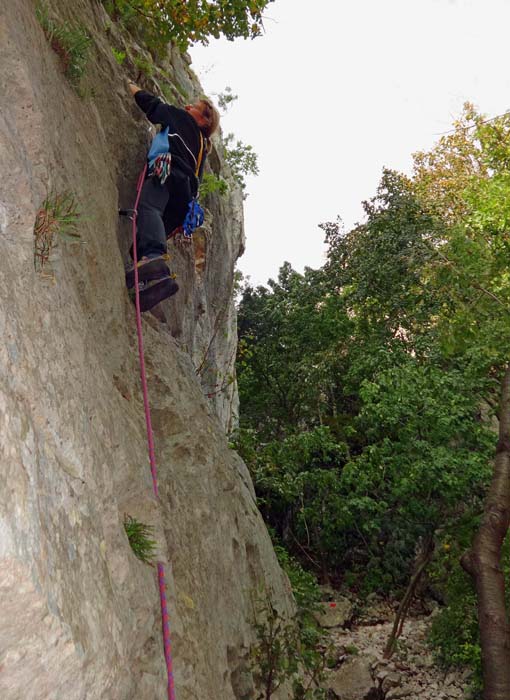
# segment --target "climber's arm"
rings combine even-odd
[[[127,82],[129,90],[133,96],[138,92],[141,90],[133,81],[129,80]]]
[[[176,108],[169,105],[147,91],[141,89],[135,84],[129,81],[129,88],[132,95],[133,95],[138,106],[146,115],[149,120],[154,124],[168,125],[171,121],[172,113]]]

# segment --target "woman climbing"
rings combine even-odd
[[[138,275],[140,286],[140,309],[146,311],[178,291],[178,285],[171,277],[165,259],[167,238],[182,227],[197,194],[207,154],[210,150],[210,138],[219,126],[219,113],[209,100],[201,99],[183,109],[167,104],[129,80],[128,87],[138,106],[152,123],[161,125],[161,131],[155,139],[148,155],[147,175],[142,187],[137,214],[137,245]],[[134,286],[134,268],[125,273],[128,289]]]

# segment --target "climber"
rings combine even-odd
[[[146,311],[178,291],[178,285],[171,276],[165,261],[167,239],[185,225],[185,233],[190,237],[193,226],[189,219],[196,217],[196,198],[204,167],[206,156],[210,151],[210,138],[219,126],[219,113],[209,100],[201,99],[183,109],[167,104],[149,92],[141,89],[133,81],[128,81],[128,87],[138,106],[152,123],[161,125],[162,130],[155,138],[148,156],[147,175],[143,184],[137,212],[137,252],[141,310]],[[126,283],[129,289],[134,286],[134,268],[126,272]]]

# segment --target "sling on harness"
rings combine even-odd
[[[169,151],[169,142],[168,137],[169,131],[169,127],[166,128],[157,133],[153,139],[147,158],[148,162],[148,169],[149,175],[155,175],[163,185],[170,174],[171,162],[171,155]]]

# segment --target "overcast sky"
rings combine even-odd
[[[412,152],[430,148],[461,112],[464,101],[470,101],[490,117],[510,109],[510,0],[277,0],[266,7],[265,35],[253,41],[211,41],[208,47],[191,48],[194,69],[208,94],[223,92],[228,85],[239,97],[221,121],[224,133],[231,131],[259,154],[260,176],[249,179],[245,213],[247,249],[238,266],[256,284],[265,284],[286,259],[300,272],[305,266],[318,267],[324,262],[323,235],[317,224],[340,216],[348,229],[363,218],[362,201],[374,195],[384,166],[410,173]]]

